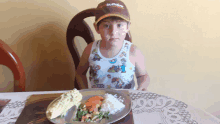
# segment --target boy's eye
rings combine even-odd
[[[109,25],[108,24],[104,24],[105,29],[106,28],[109,28]]]
[[[121,24],[117,24],[118,29],[119,28],[123,26]]]

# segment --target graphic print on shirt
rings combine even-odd
[[[125,65],[121,65],[121,73],[126,73],[125,69]]]
[[[127,59],[123,58],[121,60],[122,65],[121,66],[122,73],[126,73],[125,66],[126,68],[126,60]]]
[[[101,57],[97,54],[95,54],[93,60],[94,61],[98,61],[96,60],[100,61]]]
[[[102,84],[96,84],[91,87],[93,88],[104,88],[104,85]]]
[[[126,63],[126,59],[124,58],[122,58],[121,61],[123,64]]]
[[[124,51],[118,56],[121,57],[126,57],[126,52]]]
[[[109,74],[106,76],[109,78],[111,78],[111,75]]]
[[[107,85],[107,88],[110,89],[112,88],[111,85]]]
[[[130,61],[128,56],[129,56],[130,47],[132,43],[131,43],[128,41],[124,41],[123,47],[122,47],[120,52],[113,58],[108,58],[102,57],[102,55],[100,52],[99,48],[101,41],[96,41],[92,47],[90,56],[89,60],[90,64],[90,74],[89,78],[90,88],[104,88],[115,89],[113,88],[119,89],[123,88],[124,89],[134,89],[134,82],[132,77],[131,79],[131,75],[134,75],[135,68],[133,64]]]
[[[92,55],[93,54],[97,53],[97,49],[95,49],[92,51]]]
[[[124,89],[131,89],[132,85],[132,82],[131,82],[127,83],[124,87]],[[131,76],[132,81],[133,81],[134,77],[134,75]]]
[[[127,84],[124,86],[124,89],[131,89],[132,84],[131,83],[131,82]]]
[[[90,66],[90,73],[89,71],[90,75],[89,78],[90,82],[93,78],[94,81],[92,81],[96,84],[100,82],[99,81],[97,77],[98,77],[97,73],[99,72],[97,71],[101,69],[101,66],[99,65],[93,65],[95,66]]]
[[[117,58],[113,59],[108,61],[111,62],[109,63],[113,64],[117,62]]]
[[[109,73],[114,73],[122,71],[120,72],[122,73],[126,73],[125,67],[126,69],[125,62],[124,64],[116,66],[114,65],[111,66],[108,70]]]
[[[108,71],[108,72],[113,73],[121,71],[121,67],[118,65],[119,66],[111,65],[113,66],[109,68]]]
[[[129,44],[127,43],[125,43],[124,49],[125,47],[127,51],[128,49]]]
[[[123,87],[124,83],[120,78],[112,78],[112,83],[115,88],[119,89]]]

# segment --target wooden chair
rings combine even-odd
[[[11,69],[12,73],[13,71],[14,81],[14,92],[18,92],[25,91],[25,79],[26,81],[24,69],[21,62],[19,58],[9,46],[1,40],[0,41],[0,64],[4,65]]]
[[[85,18],[94,16],[95,10],[95,8],[90,8],[92,9],[87,9],[78,13],[78,14],[73,17],[68,26],[66,36],[67,43],[68,47],[73,59],[75,65],[75,69],[77,69],[80,60],[80,56],[77,50],[76,46],[74,42],[74,38],[77,36],[79,36],[83,38],[86,42],[88,44],[94,41],[94,35],[91,29],[88,24],[84,21]],[[131,42],[131,40],[130,31],[126,36],[126,38],[125,39]],[[75,79],[75,88],[79,89],[79,87]]]

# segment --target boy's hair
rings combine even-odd
[[[104,0],[106,1],[102,2],[99,4],[98,5],[96,9],[95,16],[95,25],[98,25],[98,23],[100,24],[99,22],[104,19],[108,17],[120,17],[116,19],[122,19],[128,22],[130,22],[130,16],[126,6],[125,5],[122,1],[118,0]]]
[[[110,19],[112,21],[123,20],[127,22],[128,24],[128,21],[116,16],[109,16],[111,17],[107,17],[101,20],[97,23],[97,27],[99,30],[99,26],[103,20]]]

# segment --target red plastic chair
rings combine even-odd
[[[88,44],[94,41],[94,35],[91,29],[88,24],[84,21],[85,18],[94,16],[95,10],[95,8],[90,8],[92,9],[87,9],[78,13],[78,14],[73,17],[68,26],[66,36],[67,43],[68,47],[73,59],[75,65],[75,69],[77,69],[80,60],[80,56],[77,50],[76,46],[74,42],[74,38],[77,36],[81,36],[86,42]],[[131,42],[132,42],[131,36],[130,35],[130,31],[126,36],[126,38],[125,39]],[[79,89],[78,85],[75,79],[75,88]]]
[[[24,69],[21,62],[19,58],[9,46],[1,40],[0,41],[0,64],[4,65],[11,69],[13,73],[14,79],[14,92],[18,92],[25,91],[25,79],[26,81]]]

